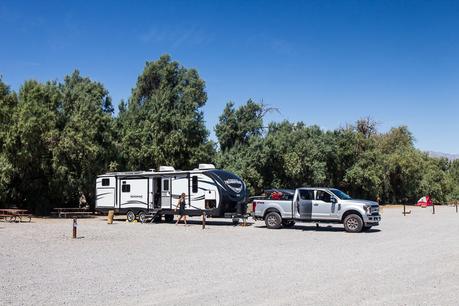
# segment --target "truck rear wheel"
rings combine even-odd
[[[268,229],[280,229],[282,226],[282,219],[278,212],[270,212],[266,215],[265,219],[265,223]]]
[[[170,223],[174,221],[174,215],[165,215],[164,218],[165,218],[165,222]]]
[[[134,212],[130,210],[130,212],[129,210],[126,214],[126,217],[128,222],[133,222],[135,220],[135,216]]]
[[[359,215],[355,214],[348,214],[350,215],[346,216],[343,223],[344,223],[344,227],[347,232],[354,233],[361,232],[363,228],[363,221],[361,217]]]

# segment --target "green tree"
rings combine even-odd
[[[233,102],[228,102],[225,107],[223,113],[219,118],[219,122],[215,128],[216,135],[218,139],[221,151],[224,151],[236,145],[247,145],[251,137],[257,136],[261,136],[263,131],[263,117],[270,109],[261,103],[254,102],[250,99],[236,110]]]
[[[14,124],[11,128],[5,150],[9,160],[13,167],[13,173],[11,183],[11,200],[16,204],[27,208],[36,213],[41,213],[45,211],[53,200],[53,195],[59,192],[50,193],[50,185],[53,175],[51,146],[58,138],[59,132],[56,127],[58,119],[56,111],[61,96],[56,83],[52,82],[41,84],[35,81],[26,81],[20,90],[18,104],[12,115]]]
[[[94,197],[94,184],[96,176],[108,170],[108,165],[116,159],[114,143],[114,124],[112,116],[113,110],[111,99],[103,85],[86,77],[82,77],[78,71],[74,71],[71,75],[66,76],[63,83],[58,85],[61,96],[60,103],[57,110],[59,134],[50,147],[52,154],[52,164],[54,173],[52,189],[60,190],[58,202],[64,205],[75,205],[77,201],[79,192],[83,192],[91,203]]]
[[[14,121],[12,120],[14,112],[17,106],[17,97],[15,93],[10,91],[10,88],[0,79],[0,205],[8,201],[12,197],[11,190],[11,181],[13,174],[14,167],[6,150],[9,142],[13,139],[11,139],[12,128]]]
[[[122,127],[121,139],[123,166],[129,170],[155,168],[161,165],[170,165],[180,168],[189,168],[195,166],[199,162],[211,162],[214,152],[213,143],[208,140],[208,132],[205,126],[202,108],[205,104],[207,99],[204,82],[199,76],[195,69],[187,69],[171,59],[168,55],[162,55],[158,61],[146,62],[143,73],[139,76],[126,110],[123,110],[119,123]]]

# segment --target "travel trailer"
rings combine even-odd
[[[191,216],[195,216],[205,214],[211,217],[231,218],[235,220],[246,213],[246,199],[247,193],[245,184],[239,177],[228,171],[217,169],[211,164],[200,164],[197,169],[187,171],[177,170],[169,166],[161,166],[158,171],[114,172],[98,176],[96,180],[96,210],[103,212],[113,210],[117,213],[126,214],[129,222],[133,222],[136,218],[143,222],[149,217],[159,220],[163,215],[166,221],[172,221],[176,213],[175,208],[179,197],[182,193],[186,193],[186,213]]]

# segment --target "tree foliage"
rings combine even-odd
[[[327,186],[340,188],[354,196],[378,200],[384,203],[413,203],[421,196],[429,194],[435,202],[459,201],[459,160],[450,162],[445,159],[433,158],[415,148],[413,135],[406,126],[395,127],[384,133],[379,132],[377,123],[370,118],[363,118],[345,127],[329,131],[302,122],[276,121],[265,126],[264,115],[271,110],[262,103],[251,100],[237,107],[233,102],[227,103],[215,128],[218,145],[210,141],[202,109],[207,100],[204,82],[195,69],[185,68],[165,54],[156,61],[146,62],[129,99],[118,104],[118,114],[114,117],[112,102],[108,92],[102,84],[82,76],[77,70],[65,77],[63,82],[41,82],[26,80],[16,94],[0,79],[0,205],[14,205],[27,208],[36,213],[45,213],[58,206],[76,206],[80,191],[85,194],[90,203],[94,203],[94,186],[96,176],[107,171],[144,170],[168,164],[183,169],[194,168],[199,162],[214,162],[219,167],[235,172],[243,178],[252,194],[257,194],[267,187],[290,188],[301,186]]]
[[[147,62],[143,72],[139,77],[128,104],[122,104],[120,109],[119,124],[121,131],[120,145],[124,169],[145,169],[156,168],[160,165],[170,165],[180,168],[188,168],[194,166],[199,162],[210,162],[213,155],[213,144],[208,139],[208,132],[205,126],[202,109],[207,99],[204,82],[199,76],[196,70],[185,68],[165,54],[157,61]]]

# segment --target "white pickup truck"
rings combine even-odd
[[[274,190],[266,198],[253,200],[253,217],[257,220],[264,220],[267,228],[274,229],[278,229],[282,227],[292,227],[296,221],[303,222],[311,222],[342,223],[347,232],[359,232],[368,230],[373,226],[379,225],[381,218],[379,211],[379,203],[371,201],[353,199],[348,195],[336,188],[316,188],[306,187],[293,190]]]

